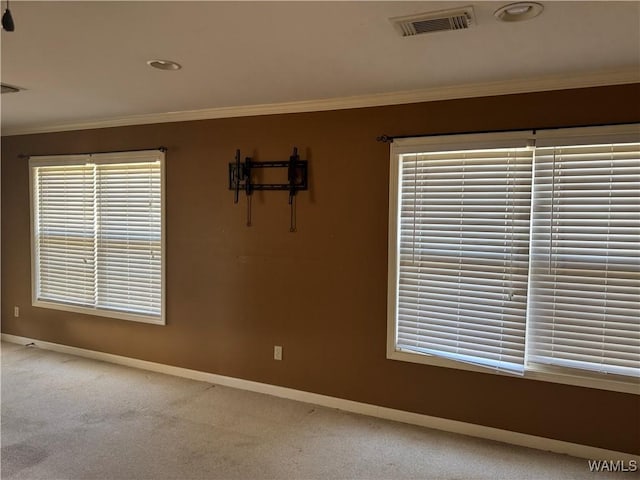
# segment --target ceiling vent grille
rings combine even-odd
[[[411,36],[442,31],[457,30],[467,29],[475,25],[474,16],[472,7],[468,6],[461,9],[433,12],[401,17],[390,18],[390,20],[403,37]]]

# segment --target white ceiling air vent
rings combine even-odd
[[[411,36],[442,31],[467,29],[474,25],[475,21],[472,6],[455,9],[431,12],[415,15],[391,18],[390,20],[403,37]]]

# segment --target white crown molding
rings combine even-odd
[[[48,350],[121,365],[195,380],[274,396],[384,419],[485,439],[582,458],[633,461],[640,464],[640,456],[584,445],[463,422],[394,409],[268,384],[162,364],[96,351],[90,350],[3,333],[0,340],[21,345],[29,345]]]
[[[425,89],[327,99],[288,102],[282,103],[210,108],[195,110],[136,115],[90,120],[76,123],[50,124],[2,129],[2,136],[33,134],[160,123],[253,116],[336,110],[382,106],[512,94],[636,83],[640,83],[640,70],[635,68],[619,70],[534,78],[429,88]]]

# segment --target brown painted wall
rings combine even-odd
[[[625,452],[640,453],[640,400],[638,396],[387,360],[385,356],[387,266],[388,146],[374,140],[381,134],[401,135],[596,124],[640,121],[640,85],[620,86],[337,111],[200,121],[21,136],[2,138],[2,332],[303,390],[373,404]],[[30,303],[29,191],[27,162],[17,154],[44,154],[149,148],[167,145],[167,326],[155,326],[31,307]],[[253,227],[245,227],[245,200],[236,206],[227,185],[227,167],[237,148],[259,160],[286,159],[294,145],[310,163],[310,191],[298,195],[298,233],[290,234],[286,192],[257,192],[253,204]],[[283,362],[272,361],[273,344],[283,345]],[[20,319],[12,318],[13,304],[21,307]]]

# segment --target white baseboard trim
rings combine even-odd
[[[101,352],[90,350],[3,333],[0,337],[2,341],[23,345],[32,344],[37,347],[48,350],[121,365],[185,378],[284,398],[369,416],[455,433],[541,450],[588,459],[617,460],[640,462],[640,456],[521,433],[399,410],[307,392],[279,386],[162,364]]]

